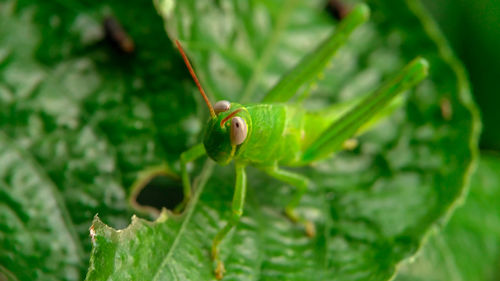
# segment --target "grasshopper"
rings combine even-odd
[[[262,170],[270,176],[298,188],[292,199],[285,209],[285,213],[292,221],[302,225],[307,235],[311,237],[315,235],[315,225],[300,216],[295,211],[310,182],[305,176],[279,168],[282,166],[303,166],[322,159],[341,149],[344,142],[355,135],[399,94],[413,87],[428,75],[428,62],[422,58],[416,58],[406,66],[396,75],[371,94],[363,98],[351,109],[336,117],[334,113],[327,110],[320,113],[306,111],[298,104],[289,104],[285,103],[296,94],[300,87],[307,83],[311,84],[321,73],[335,53],[345,42],[352,31],[369,19],[370,10],[367,5],[359,4],[340,22],[336,31],[321,44],[317,49],[302,60],[271,89],[260,104],[245,105],[233,102],[219,101],[212,106],[186,56],[178,40],[175,41],[186,65],[210,111],[210,117],[205,127],[203,142],[182,153],[180,159],[184,198],[180,206],[186,206],[191,195],[191,185],[187,169],[187,164],[206,154],[220,165],[226,165],[233,161],[235,166],[236,178],[232,209],[232,214],[227,223],[214,238],[211,251],[215,266],[214,272],[217,279],[221,279],[225,271],[223,263],[219,256],[219,245],[231,229],[236,226],[243,212],[247,183],[245,167],[251,165]]]

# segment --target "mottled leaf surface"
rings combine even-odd
[[[87,272],[91,247],[89,232],[93,217],[98,213],[102,220],[113,227],[122,228],[129,224],[131,215],[139,211],[132,209],[128,199],[132,186],[142,171],[155,167],[164,167],[190,144],[189,137],[196,129],[182,130],[183,124],[193,119],[195,104],[191,94],[191,85],[182,82],[188,77],[172,66],[180,62],[162,27],[162,22],[151,3],[131,2],[124,6],[120,1],[101,3],[58,1],[39,2],[21,1],[0,1],[0,171],[0,279],[17,280],[83,280]],[[102,20],[109,14],[122,21],[125,28],[136,41],[136,53],[129,55],[123,54],[105,40]],[[134,21],[143,23],[137,26]]]
[[[226,264],[227,273],[225,280],[372,280],[389,280],[394,274],[398,263],[415,254],[430,229],[443,222],[457,201],[462,198],[474,162],[479,125],[464,72],[417,1],[367,1],[373,11],[372,20],[357,31],[332,62],[305,105],[309,108],[318,108],[367,93],[413,58],[419,55],[427,58],[432,66],[430,78],[408,94],[408,99],[404,106],[374,129],[360,137],[358,148],[312,166],[297,169],[315,183],[301,204],[300,211],[316,223],[319,235],[309,240],[300,228],[288,221],[282,213],[283,208],[291,198],[291,188],[253,169],[249,169],[249,187],[245,213],[238,227],[222,244],[222,256]],[[182,41],[204,85],[213,99],[258,101],[277,79],[335,28],[336,22],[324,12],[322,3],[315,1],[156,1],[157,10],[163,15],[169,36]],[[202,169],[199,162],[193,174],[201,174],[196,185],[196,194],[185,212],[180,217],[164,212],[155,223],[135,218],[126,230],[116,231],[97,218],[93,225],[93,251],[87,280],[209,280],[214,279],[209,252],[211,241],[229,215],[234,175],[232,167],[216,167],[208,161]]]

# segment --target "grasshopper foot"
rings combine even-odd
[[[311,238],[315,237],[316,233],[316,229],[314,223],[308,220],[299,217],[296,213],[294,209],[288,207],[286,208],[285,209],[285,213],[288,218],[293,222],[302,224],[304,227],[306,235]]]
[[[182,202],[175,207],[173,211],[175,212],[173,213],[178,213],[178,214],[182,213],[182,212],[185,208],[187,204],[188,203],[183,200]]]
[[[226,271],[224,265],[224,263],[220,260],[215,260],[216,264],[214,272],[216,279],[220,280],[223,279],[224,275],[224,274]]]
[[[354,138],[350,138],[345,141],[344,142],[342,145],[343,149],[350,151],[354,150],[355,149],[359,146],[359,142],[358,140]]]
[[[310,238],[312,238],[316,236],[316,228],[314,223],[310,221],[305,221],[305,227],[306,235]]]
[[[226,272],[224,264],[219,258],[219,255],[218,242],[214,242],[212,245],[211,253],[211,257],[214,262],[214,274],[216,278],[216,279],[220,280],[224,277],[224,273]]]
[[[185,209],[187,207],[188,203],[190,200],[190,195],[184,195],[184,197],[181,203],[180,203],[174,208],[174,212],[177,213],[182,213]]]

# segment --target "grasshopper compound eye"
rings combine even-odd
[[[244,142],[247,136],[247,126],[245,122],[242,118],[238,117],[235,117],[231,119],[230,138],[232,146],[233,145],[239,145]]]
[[[225,100],[223,100],[215,103],[214,108],[215,114],[217,114],[217,115],[222,112],[224,112],[230,109],[230,102]]]

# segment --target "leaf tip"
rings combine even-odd
[[[104,227],[102,226],[106,226],[104,222],[99,218],[99,214],[97,212],[94,217],[92,223],[92,224],[89,229],[91,237],[93,235],[95,235],[96,231],[96,229],[100,229]]]
[[[107,225],[99,218],[98,214],[97,213],[94,217],[92,224],[89,229],[89,234],[93,244],[95,241],[97,236],[107,236],[111,235],[111,232],[115,232],[115,230]]]

